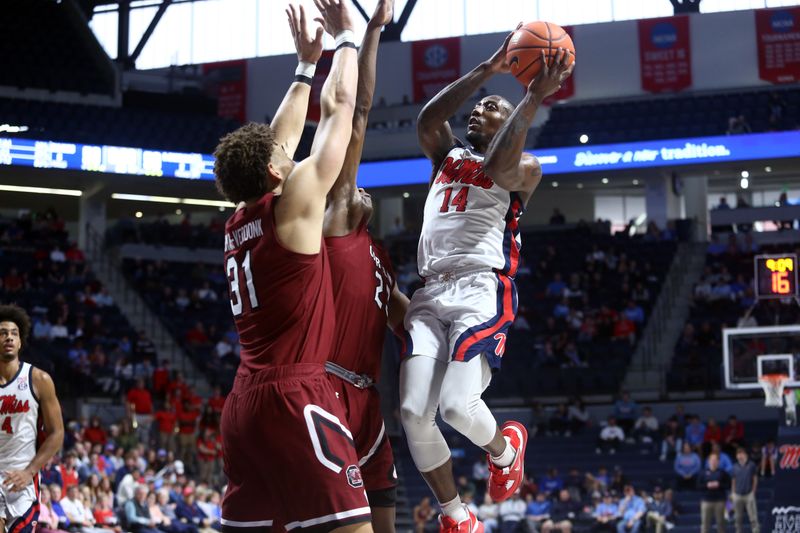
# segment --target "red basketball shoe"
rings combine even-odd
[[[497,466],[492,462],[491,457],[487,454],[490,476],[488,482],[488,492],[492,499],[497,503],[504,501],[517,491],[524,477],[524,458],[527,441],[527,429],[521,424],[514,421],[508,421],[500,428],[504,437],[508,437],[511,445],[516,451],[515,459],[510,466],[503,468]]]
[[[440,526],[440,533],[484,533],[484,526],[468,508],[464,506],[469,516],[468,519],[457,522],[452,518],[448,516],[442,515],[439,516]]]

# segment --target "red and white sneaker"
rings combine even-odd
[[[465,509],[469,515],[468,519],[457,522],[451,517],[444,515],[439,515],[440,529],[440,533],[484,533],[484,526],[470,510],[464,505]]]
[[[492,499],[497,503],[503,502],[517,491],[524,477],[524,458],[527,441],[527,429],[521,424],[514,421],[508,421],[500,428],[504,437],[508,437],[511,445],[516,451],[515,459],[510,466],[503,468],[496,466],[492,461],[490,455],[487,455],[490,474],[488,482],[488,492]]]

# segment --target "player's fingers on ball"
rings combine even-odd
[[[540,59],[542,66],[541,72],[546,75],[546,74],[548,70],[548,65],[546,56],[544,50],[540,50]]]

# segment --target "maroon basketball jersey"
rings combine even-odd
[[[248,375],[270,367],[300,363],[323,363],[329,358],[335,326],[330,273],[326,248],[322,246],[319,254],[302,254],[289,251],[281,245],[275,230],[274,209],[279,197],[269,192],[257,204],[238,210],[225,224],[225,269],[229,284],[230,302],[241,345],[241,361],[238,374]]]
[[[378,379],[383,346],[387,325],[388,301],[395,284],[395,278],[388,253],[373,241],[367,229],[366,222],[362,221],[358,228],[346,236],[325,238],[325,242],[330,262],[337,327],[334,336],[333,349],[331,361],[352,371]]]

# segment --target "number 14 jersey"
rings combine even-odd
[[[424,210],[424,219],[418,249],[418,269],[422,277],[438,276],[447,272],[461,272],[485,269],[492,269],[512,277],[516,274],[521,243],[518,221],[523,211],[523,204],[518,193],[505,190],[493,181],[483,170],[484,156],[465,147],[458,145],[451,149],[437,170],[430,187]]]
[[[237,374],[248,375],[270,367],[303,363],[323,364],[329,358],[335,326],[334,309],[328,256],[322,238],[320,252],[316,254],[301,254],[290,251],[281,244],[276,232],[274,216],[275,206],[280,197],[269,192],[255,204],[236,211],[226,223],[224,257],[232,310],[241,345],[241,360]]]

